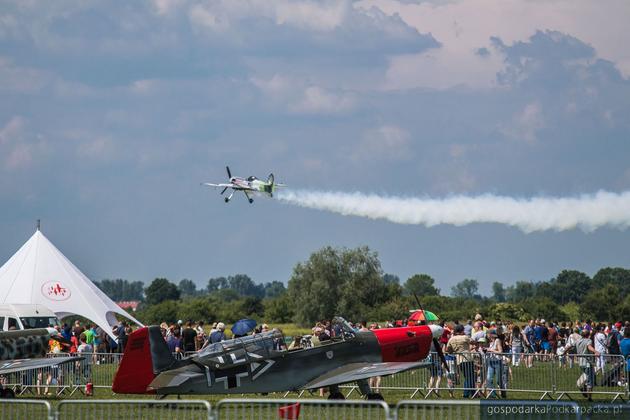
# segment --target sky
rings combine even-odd
[[[428,225],[406,224],[293,205],[290,201],[259,198],[252,205],[237,195],[226,205],[217,191],[199,186],[201,181],[226,182],[226,164],[235,175],[266,177],[270,171],[292,191],[340,192],[412,199],[442,199],[490,195],[517,199],[577,197],[602,192],[622,194],[630,189],[630,50],[627,46],[629,1],[539,0],[420,1],[150,0],[131,2],[85,1],[23,1],[0,1],[0,262],[5,261],[33,234],[36,219],[42,219],[42,232],[91,279],[124,278],[149,282],[159,275],[175,281],[188,277],[203,287],[209,278],[245,272],[257,282],[288,281],[295,265],[323,246],[348,247],[367,246],[378,253],[384,271],[405,279],[416,273],[430,274],[444,294],[465,277],[479,280],[482,293],[489,293],[493,281],[549,280],[566,268],[593,274],[605,266],[630,267],[630,235],[625,225],[526,231],[505,223],[483,222]]]

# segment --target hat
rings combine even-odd
[[[177,324],[181,326],[183,323],[183,322],[181,319],[177,321]]]
[[[614,325],[618,330],[621,329],[622,325],[621,321],[614,324]]]
[[[226,329],[225,328],[225,324],[223,322],[219,322],[218,324],[217,322],[217,329],[222,330]]]
[[[480,314],[476,314],[474,319],[477,321],[480,320],[482,320],[482,315]]]
[[[545,319],[540,319],[540,323],[544,324],[546,322]]]

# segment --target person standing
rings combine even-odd
[[[186,323],[182,333],[183,349],[185,353],[191,352],[195,352],[196,347],[195,340],[196,342],[197,333],[192,326],[192,321],[188,320]]]
[[[466,398],[471,398],[474,394],[475,391],[474,364],[473,356],[470,351],[470,342],[471,338],[465,332],[465,327],[461,325],[456,325],[453,335],[449,340],[446,346],[446,352],[450,354],[456,354],[456,363],[464,379],[463,388],[464,386],[463,397]]]
[[[607,343],[607,338],[604,333],[604,329],[603,325],[598,325],[595,329],[595,333],[593,337],[594,345],[595,348],[599,354],[596,365],[596,373],[600,371],[603,373],[605,368],[606,360],[606,356],[608,352]]]
[[[624,358],[626,362],[626,366],[625,371],[626,375],[626,381],[628,381],[630,377],[630,328],[624,328],[623,338],[620,344],[620,351]]]
[[[578,363],[583,373],[578,379],[578,385],[584,396],[588,398],[589,401],[592,401],[592,391],[595,381],[595,372],[593,365],[592,354],[596,357],[599,356],[599,352],[595,348],[590,338],[590,330],[582,329],[581,337],[574,345],[569,344],[570,347],[575,347]]]

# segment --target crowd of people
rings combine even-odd
[[[445,370],[433,344],[428,385],[430,392],[439,393],[441,380],[446,377],[448,391],[453,397],[453,391],[460,383],[464,398],[481,397],[506,397],[506,391],[512,378],[512,368],[520,367],[530,369],[538,362],[557,363],[562,368],[580,367],[581,373],[575,384],[589,401],[599,375],[601,385],[622,385],[627,381],[630,370],[630,322],[596,323],[589,320],[556,323],[537,318],[523,324],[511,322],[489,321],[478,315],[464,323],[452,323],[438,322],[443,328],[443,335],[438,341],[449,368]],[[113,327],[114,339],[96,324],[76,322],[72,325],[66,324],[55,327],[65,339],[66,343],[50,339],[50,353],[88,354],[91,362],[72,367],[86,382],[90,381],[90,363],[98,365],[100,354],[122,352],[133,328],[124,321]],[[208,330],[203,321],[180,321],[173,323],[160,323],[161,332],[171,353],[184,355],[201,350],[209,345],[232,338],[223,322],[213,322]],[[327,341],[343,335],[342,325],[324,319],[313,326],[310,334],[296,335],[286,344],[280,329],[273,345],[275,350],[292,350],[319,346]],[[48,385],[60,384],[62,375],[58,367],[36,374],[36,393],[48,393]],[[347,324],[356,332],[407,326],[406,321],[387,321],[382,324],[361,322]],[[607,355],[623,355],[627,363],[606,367],[613,360]],[[264,322],[250,333],[255,334],[273,331]],[[378,393],[381,382],[380,376],[370,379],[370,387]]]
[[[525,325],[509,322],[494,321],[488,322],[478,313],[473,320],[469,320],[463,325],[456,322],[452,324],[441,323],[445,331],[439,341],[443,351],[449,355],[463,378],[464,397],[497,396],[495,390],[500,390],[500,395],[504,398],[512,373],[512,368],[524,364],[526,368],[532,368],[536,361],[558,363],[560,367],[572,368],[575,363],[581,368],[581,374],[575,384],[587,399],[591,400],[597,374],[601,376],[600,384],[617,386],[626,381],[630,370],[630,363],[619,363],[619,358],[611,359],[607,355],[622,355],[627,359],[630,355],[630,322],[602,323],[594,323],[590,320],[565,323],[548,322],[544,319],[531,320]],[[432,370],[432,381],[428,386],[438,388],[441,374],[439,362],[435,359]],[[616,364],[606,371],[607,362]]]

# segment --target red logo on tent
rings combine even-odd
[[[70,297],[71,293],[69,289],[65,287],[59,282],[52,281],[44,284],[41,290],[44,296],[51,300],[61,301],[66,300]]]

